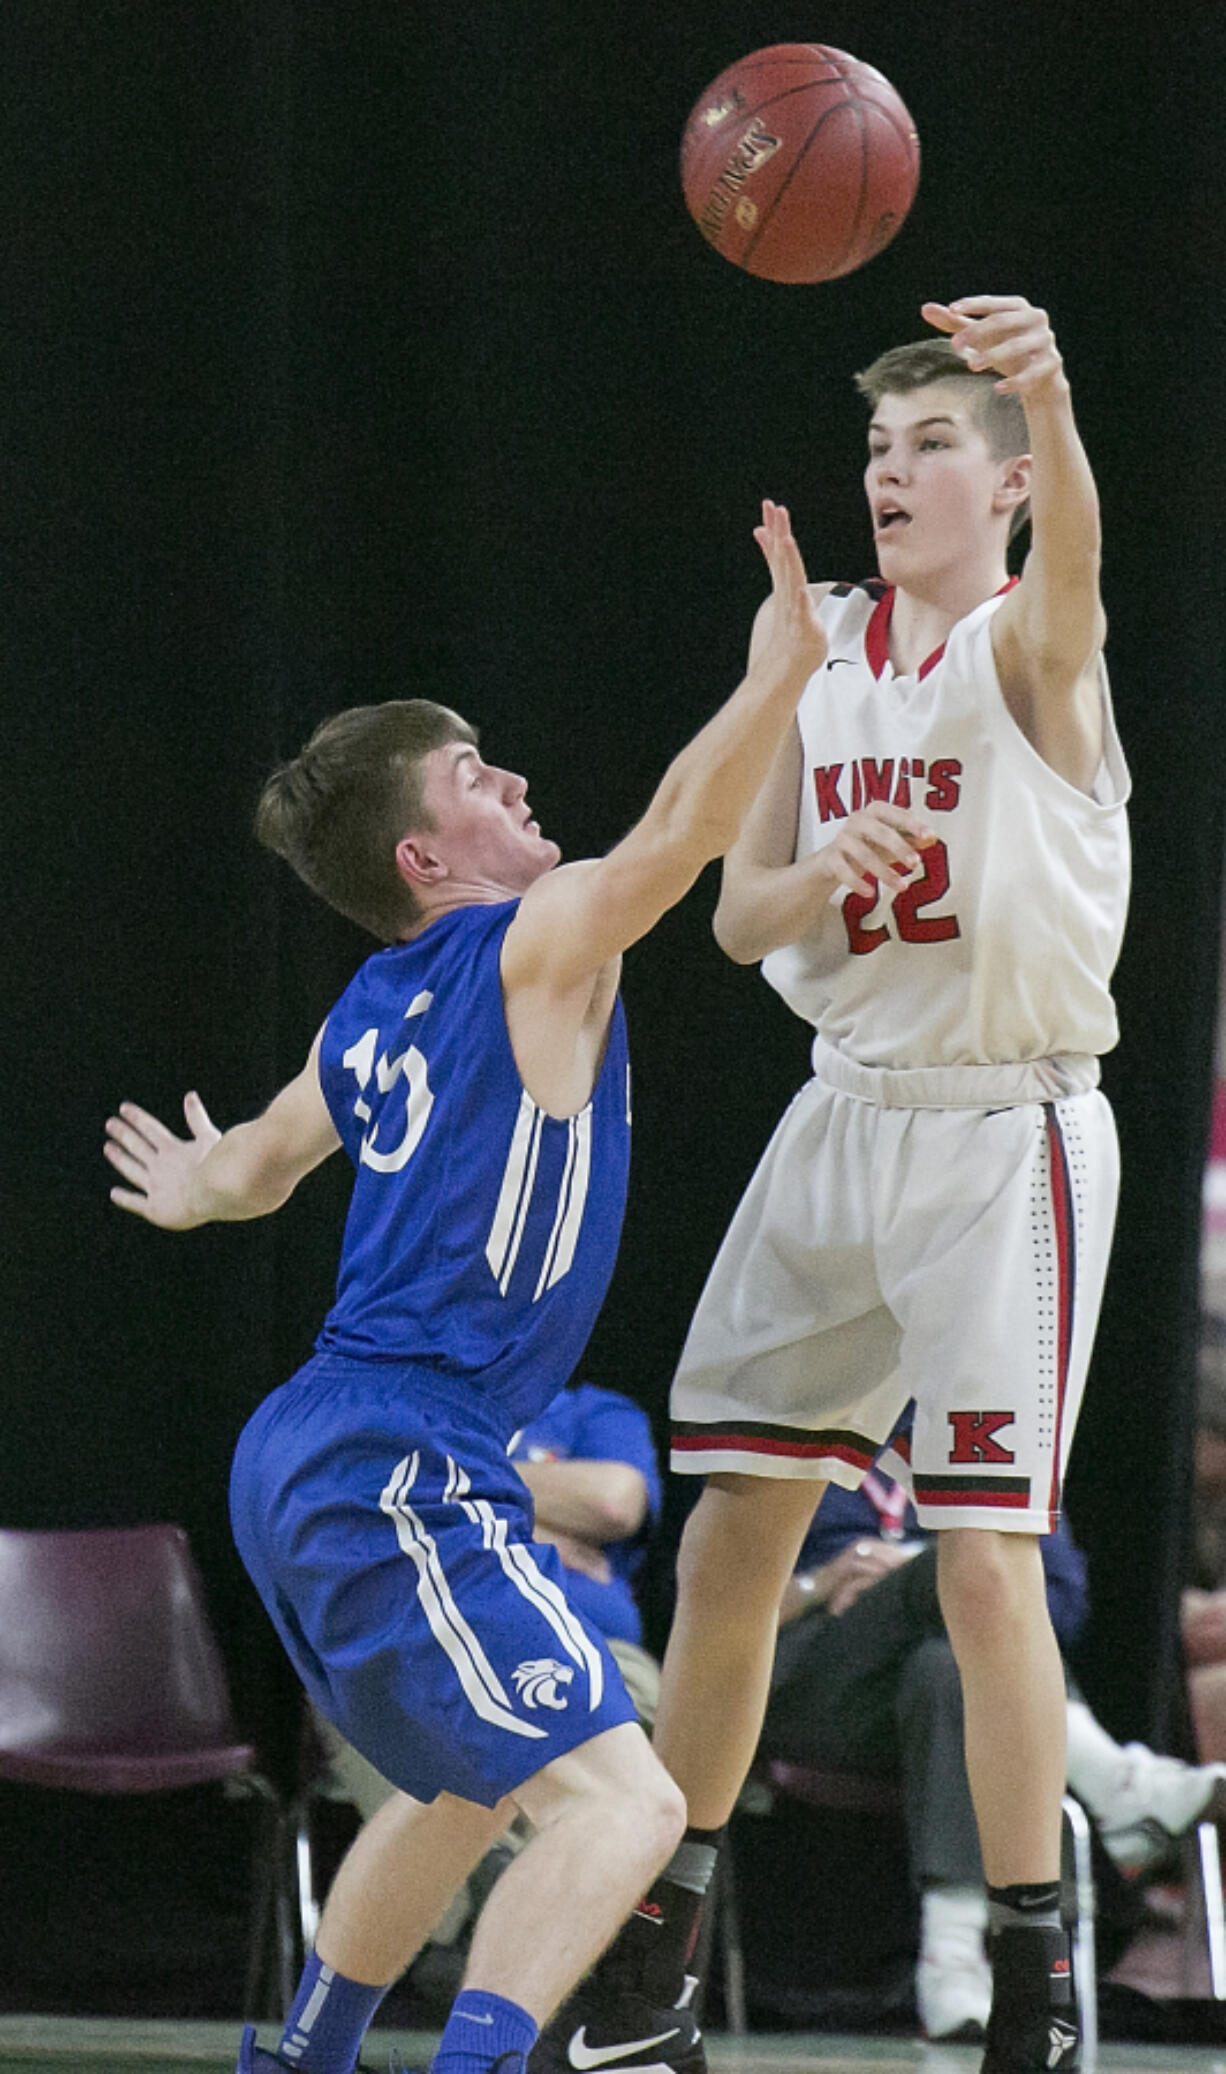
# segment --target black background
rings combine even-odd
[[[918,335],[924,298],[1020,291],[1053,311],[1104,504],[1111,677],[1135,784],[1136,892],[1118,987],[1125,1039],[1105,1070],[1122,1131],[1125,1183],[1112,1280],[1068,1498],[1091,1563],[1095,1614],[1082,1669],[1092,1700],[1121,1735],[1179,1736],[1173,1609],[1186,1530],[1199,1195],[1215,1016],[1223,777],[1222,452],[1226,429],[1220,120],[1226,53],[1222,10],[1176,0],[1161,11],[923,4],[575,6],[571,0],[475,7],[61,4],[8,22],[0,393],[0,527],[4,556],[2,1223],[0,1519],[19,1526],[182,1521],[203,1563],[244,1720],[283,1767],[293,1693],[229,1545],[224,1492],[231,1445],[250,1408],[304,1355],[329,1296],[347,1177],[334,1161],[276,1221],[168,1238],[111,1209],[100,1146],[105,1115],[126,1094],[171,1120],[192,1084],[224,1125],[254,1111],[293,1070],[368,941],[315,903],[249,837],[250,811],[263,773],[329,711],[382,696],[440,696],[479,722],[488,755],[529,775],[536,812],[571,856],[605,849],[640,813],[663,766],[737,680],[764,575],[749,533],[763,492],[788,501],[814,577],[868,574],[861,409],[847,378],[885,346]],[[774,1119],[805,1070],[805,1035],[757,978],[722,961],[709,938],[714,873],[626,964],[636,1075],[636,1162],[622,1263],[583,1372],[662,1410],[671,1365],[711,1255]],[[680,203],[675,154],[686,112],[709,77],[749,49],[794,38],[827,40],[879,65],[909,102],[925,151],[920,196],[897,242],[862,273],[820,289],[781,288],[735,273],[702,242]],[[19,1840],[27,1799],[3,1810]]]

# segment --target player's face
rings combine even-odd
[[[511,894],[522,892],[560,860],[559,846],[544,837],[526,802],[527,782],[523,777],[485,763],[476,749],[468,743],[451,743],[426,756],[423,793],[434,827],[422,840],[446,865],[453,879],[501,887]]]
[[[993,457],[979,424],[954,384],[934,384],[906,395],[885,395],[877,405],[869,432],[869,459],[865,477],[880,571],[885,581],[905,584],[981,550],[986,533],[1000,524],[993,504],[1006,465]]]

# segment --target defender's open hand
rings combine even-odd
[[[754,537],[763,551],[771,573],[773,607],[770,636],[764,655],[790,663],[805,663],[810,673],[820,667],[827,653],[826,636],[808,587],[804,563],[793,536],[787,509],[767,499],[762,502],[762,523],[754,529]]]
[[[999,392],[1017,394],[1023,403],[1036,400],[1046,392],[1063,393],[1067,388],[1062,361],[1046,311],[1033,307],[1022,297],[974,296],[959,298],[948,306],[932,302],[922,305],[921,315],[931,326],[950,335],[950,342],[972,371],[995,371],[1001,378],[994,384]]]
[[[179,1139],[156,1118],[132,1102],[121,1104],[118,1115],[108,1118],[105,1157],[131,1186],[111,1188],[111,1201],[166,1230],[188,1230],[208,1220],[191,1209],[190,1184],[195,1171],[220,1137],[197,1093],[188,1093],[184,1099],[185,1118],[191,1135],[187,1140]]]

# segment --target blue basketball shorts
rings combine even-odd
[[[605,1641],[567,1602],[562,1564],[553,1547],[532,1541],[532,1500],[506,1457],[507,1438],[495,1417],[450,1404],[435,1382],[424,1392],[409,1370],[322,1354],[263,1402],[240,1436],[231,1478],[231,1517],[238,1550],[299,1676],[315,1704],[389,1781],[422,1802],[444,1791],[489,1807],[557,1757],[636,1715]]]

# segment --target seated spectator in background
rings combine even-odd
[[[553,1543],[569,1573],[566,1589],[571,1603],[591,1620],[607,1640],[641,1720],[648,1728],[654,1720],[659,1688],[659,1666],[642,1645],[642,1621],[635,1593],[650,1534],[659,1516],[661,1497],[659,1471],[649,1420],[642,1409],[621,1393],[582,1383],[562,1391],[541,1417],[514,1437],[510,1457],[534,1498],[534,1539]]]
[[[648,1415],[625,1395],[584,1382],[560,1391],[537,1421],[522,1429],[511,1442],[511,1458],[534,1497],[534,1540],[553,1543],[567,1570],[567,1599],[605,1635],[641,1721],[648,1729],[654,1718],[660,1668],[642,1645],[642,1620],[633,1590],[662,1501],[658,1464]],[[367,1821],[394,1789],[320,1714],[314,1720],[328,1759],[333,1797],[352,1802]],[[465,1895],[460,1895],[441,1927],[454,1933],[466,1917]]]
[[[1226,1318],[1206,1313],[1201,1322],[1194,1486],[1194,1527],[1191,1583],[1181,1596],[1181,1629],[1189,1675],[1189,1698],[1199,1752],[1204,1759],[1226,1760]]]
[[[964,1757],[961,1684],[937,1598],[935,1538],[919,1532],[906,1490],[907,1417],[856,1493],[831,1485],[824,1493],[782,1604],[774,1675],[761,1746],[763,1753],[824,1769],[902,1773],[912,1873],[921,1894],[921,1941],[916,1982],[919,2013],[928,2037],[949,2040],[982,2036],[991,2004],[991,1976],[984,1945],[988,1903]],[[1226,1766],[1190,1767],[1135,1744],[1121,1747],[1107,1735],[1078,1694],[1070,1690],[1067,1708],[1069,1786],[1093,1816],[1112,1860],[1130,1875],[1145,1871],[1223,1794]],[[1086,1614],[1085,1561],[1065,1528],[1041,1541],[1050,1614],[1062,1653],[1075,1641]]]

